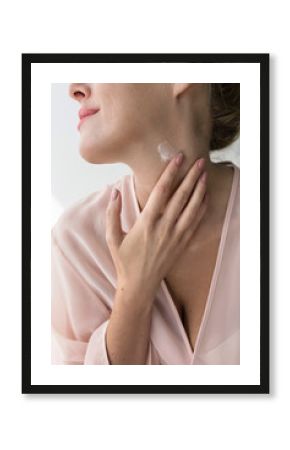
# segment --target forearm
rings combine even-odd
[[[149,348],[152,311],[154,296],[152,293],[147,292],[143,289],[132,289],[129,285],[118,286],[115,296],[114,306],[111,315],[108,325],[106,335],[106,345],[110,364],[145,364]]]

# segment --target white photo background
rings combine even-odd
[[[31,240],[31,385],[137,385],[240,385],[260,384],[260,63],[141,63],[78,63],[74,64],[60,63],[32,63],[31,68]],[[115,82],[189,82],[240,83],[241,101],[241,138],[223,152],[212,152],[213,161],[220,157],[234,161],[241,169],[241,295],[240,299],[241,317],[241,365],[176,366],[172,365],[149,366],[87,365],[51,365],[51,336],[50,257],[51,245],[50,238],[51,228],[59,216],[68,206],[81,198],[130,172],[130,168],[123,164],[105,165],[92,165],[83,160],[78,152],[77,112],[79,106],[67,95],[68,84],[78,80],[104,83]]]

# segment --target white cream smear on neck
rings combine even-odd
[[[170,160],[177,154],[179,150],[175,148],[166,140],[164,140],[158,145],[157,150],[161,159],[161,160],[166,161]]]

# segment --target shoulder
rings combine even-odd
[[[51,229],[51,235],[54,241],[60,248],[64,249],[67,244],[73,245],[78,248],[82,245],[85,246],[95,241],[101,243],[105,240],[106,217],[106,210],[110,200],[111,193],[114,187],[120,189],[129,182],[130,175],[126,175],[111,184],[107,184],[104,188],[89,194],[70,205],[59,217],[54,225]]]

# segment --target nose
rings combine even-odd
[[[84,99],[90,96],[90,88],[88,84],[80,83],[73,83],[69,85],[69,96],[75,100],[80,102]]]

